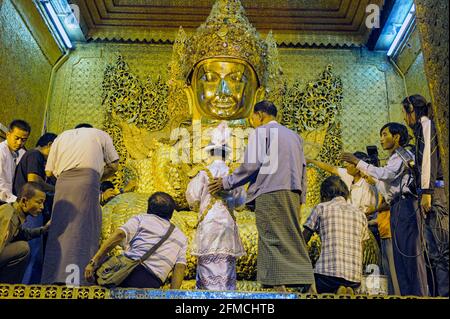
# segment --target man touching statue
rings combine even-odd
[[[258,231],[258,263],[257,280],[264,286],[268,286],[280,291],[286,291],[286,287],[295,287],[306,290],[314,283],[313,270],[309,257],[306,244],[303,238],[298,217],[301,204],[306,201],[306,164],[303,152],[303,140],[294,132],[276,122],[277,110],[274,104],[268,101],[262,101],[255,105],[250,120],[252,126],[256,128],[255,132],[249,136],[249,140],[245,155],[244,163],[231,174],[210,183],[210,192],[215,193],[222,190],[229,190],[250,183],[248,190],[247,203],[255,201],[256,224]]]

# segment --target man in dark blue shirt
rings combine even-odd
[[[28,182],[38,182],[46,192],[54,192],[54,186],[46,182],[45,167],[45,163],[51,148],[52,143],[56,139],[57,135],[52,133],[46,133],[40,137],[35,148],[26,152],[18,164],[15,173],[13,188],[13,192],[16,196],[24,184]]]
[[[30,150],[25,153],[16,168],[13,186],[13,194],[17,196],[23,186],[28,182],[34,182],[39,184],[47,195],[44,207],[43,213],[36,216],[29,215],[23,226],[32,228],[36,227],[40,227],[47,223],[50,219],[50,215],[53,196],[51,195],[54,191],[54,186],[50,183],[46,182],[45,163],[51,148],[52,143],[56,139],[57,135],[52,133],[46,133],[39,138],[35,148]],[[23,284],[36,284],[40,283],[42,268],[44,249],[44,237],[39,237],[29,242],[30,250],[30,260],[23,279]]]

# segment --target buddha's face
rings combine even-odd
[[[256,74],[252,67],[246,62],[242,60],[234,58],[212,58],[199,62],[195,67],[192,76],[192,92],[195,105],[202,116],[213,119],[238,119],[248,117],[251,112],[255,99],[258,88],[258,82]]]

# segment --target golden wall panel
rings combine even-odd
[[[417,94],[423,95],[427,100],[431,100],[430,94],[424,68],[424,60],[420,40],[419,30],[417,27],[411,34],[404,46],[401,52],[396,59],[397,64],[404,74],[405,76],[407,91],[408,95]]]
[[[395,59],[398,65],[402,72],[406,74],[412,64],[413,64],[417,57],[421,52],[421,47],[419,33],[419,31],[416,27],[413,32],[409,36],[408,40],[404,44],[399,55]]]
[[[79,44],[75,50],[57,73],[51,104],[49,108],[49,130],[58,133],[66,129],[72,128],[80,122],[88,122],[97,127],[102,127],[104,116],[104,110],[102,106],[102,83],[106,66],[116,61],[118,53],[122,55],[126,60],[134,74],[143,80],[148,75],[155,79],[159,74],[165,79],[167,75],[167,66],[171,59],[172,47],[168,45],[138,45],[116,44]]]
[[[424,61],[423,54],[421,51],[416,58],[410,66],[408,71],[406,75],[405,74],[406,79],[406,83],[409,95],[415,94],[419,94],[425,97],[427,101],[431,101],[430,93],[424,69]]]
[[[417,10],[416,12],[418,25],[424,58],[424,67],[427,80],[429,84],[432,106],[439,142],[439,146],[445,183],[445,188],[446,198],[449,198],[449,136],[448,132],[449,124],[449,106],[448,102],[449,94],[449,45],[448,41],[449,25],[449,2],[440,0],[415,0]],[[449,204],[447,200],[447,211]]]
[[[342,79],[343,89],[343,110],[341,118],[343,133],[343,146],[345,150],[352,151],[360,150],[364,151],[367,145],[379,145],[379,130],[382,126],[393,118],[398,118],[399,109],[393,106],[401,102],[401,83],[386,59],[385,54],[369,52],[364,50],[334,50],[312,49],[279,49],[280,62],[288,79],[299,79],[303,84],[317,76],[318,70],[323,70],[327,64],[332,64],[334,73]]]
[[[21,14],[22,18],[48,60],[53,66],[63,54],[61,50],[49,29],[44,19],[39,12],[39,10],[33,1],[15,0],[9,0],[12,1],[16,9]]]
[[[51,66],[19,14],[10,0],[4,0],[1,5],[0,20],[0,122],[6,125],[12,120],[16,118],[21,118],[26,120],[32,125],[32,131],[30,139],[26,146],[29,148],[33,147],[41,132],[43,122],[43,118],[51,70]]]

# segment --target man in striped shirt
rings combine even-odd
[[[428,253],[431,264],[432,279],[429,285],[432,295],[449,296],[449,226],[447,202],[444,190],[444,178],[438,144],[437,134],[435,125],[429,117],[431,104],[426,102],[425,98],[419,95],[413,95],[402,100],[404,118],[405,122],[413,129],[416,140],[416,167],[418,171],[416,182],[420,196],[420,204],[422,212],[425,217],[425,236],[427,243]]]

